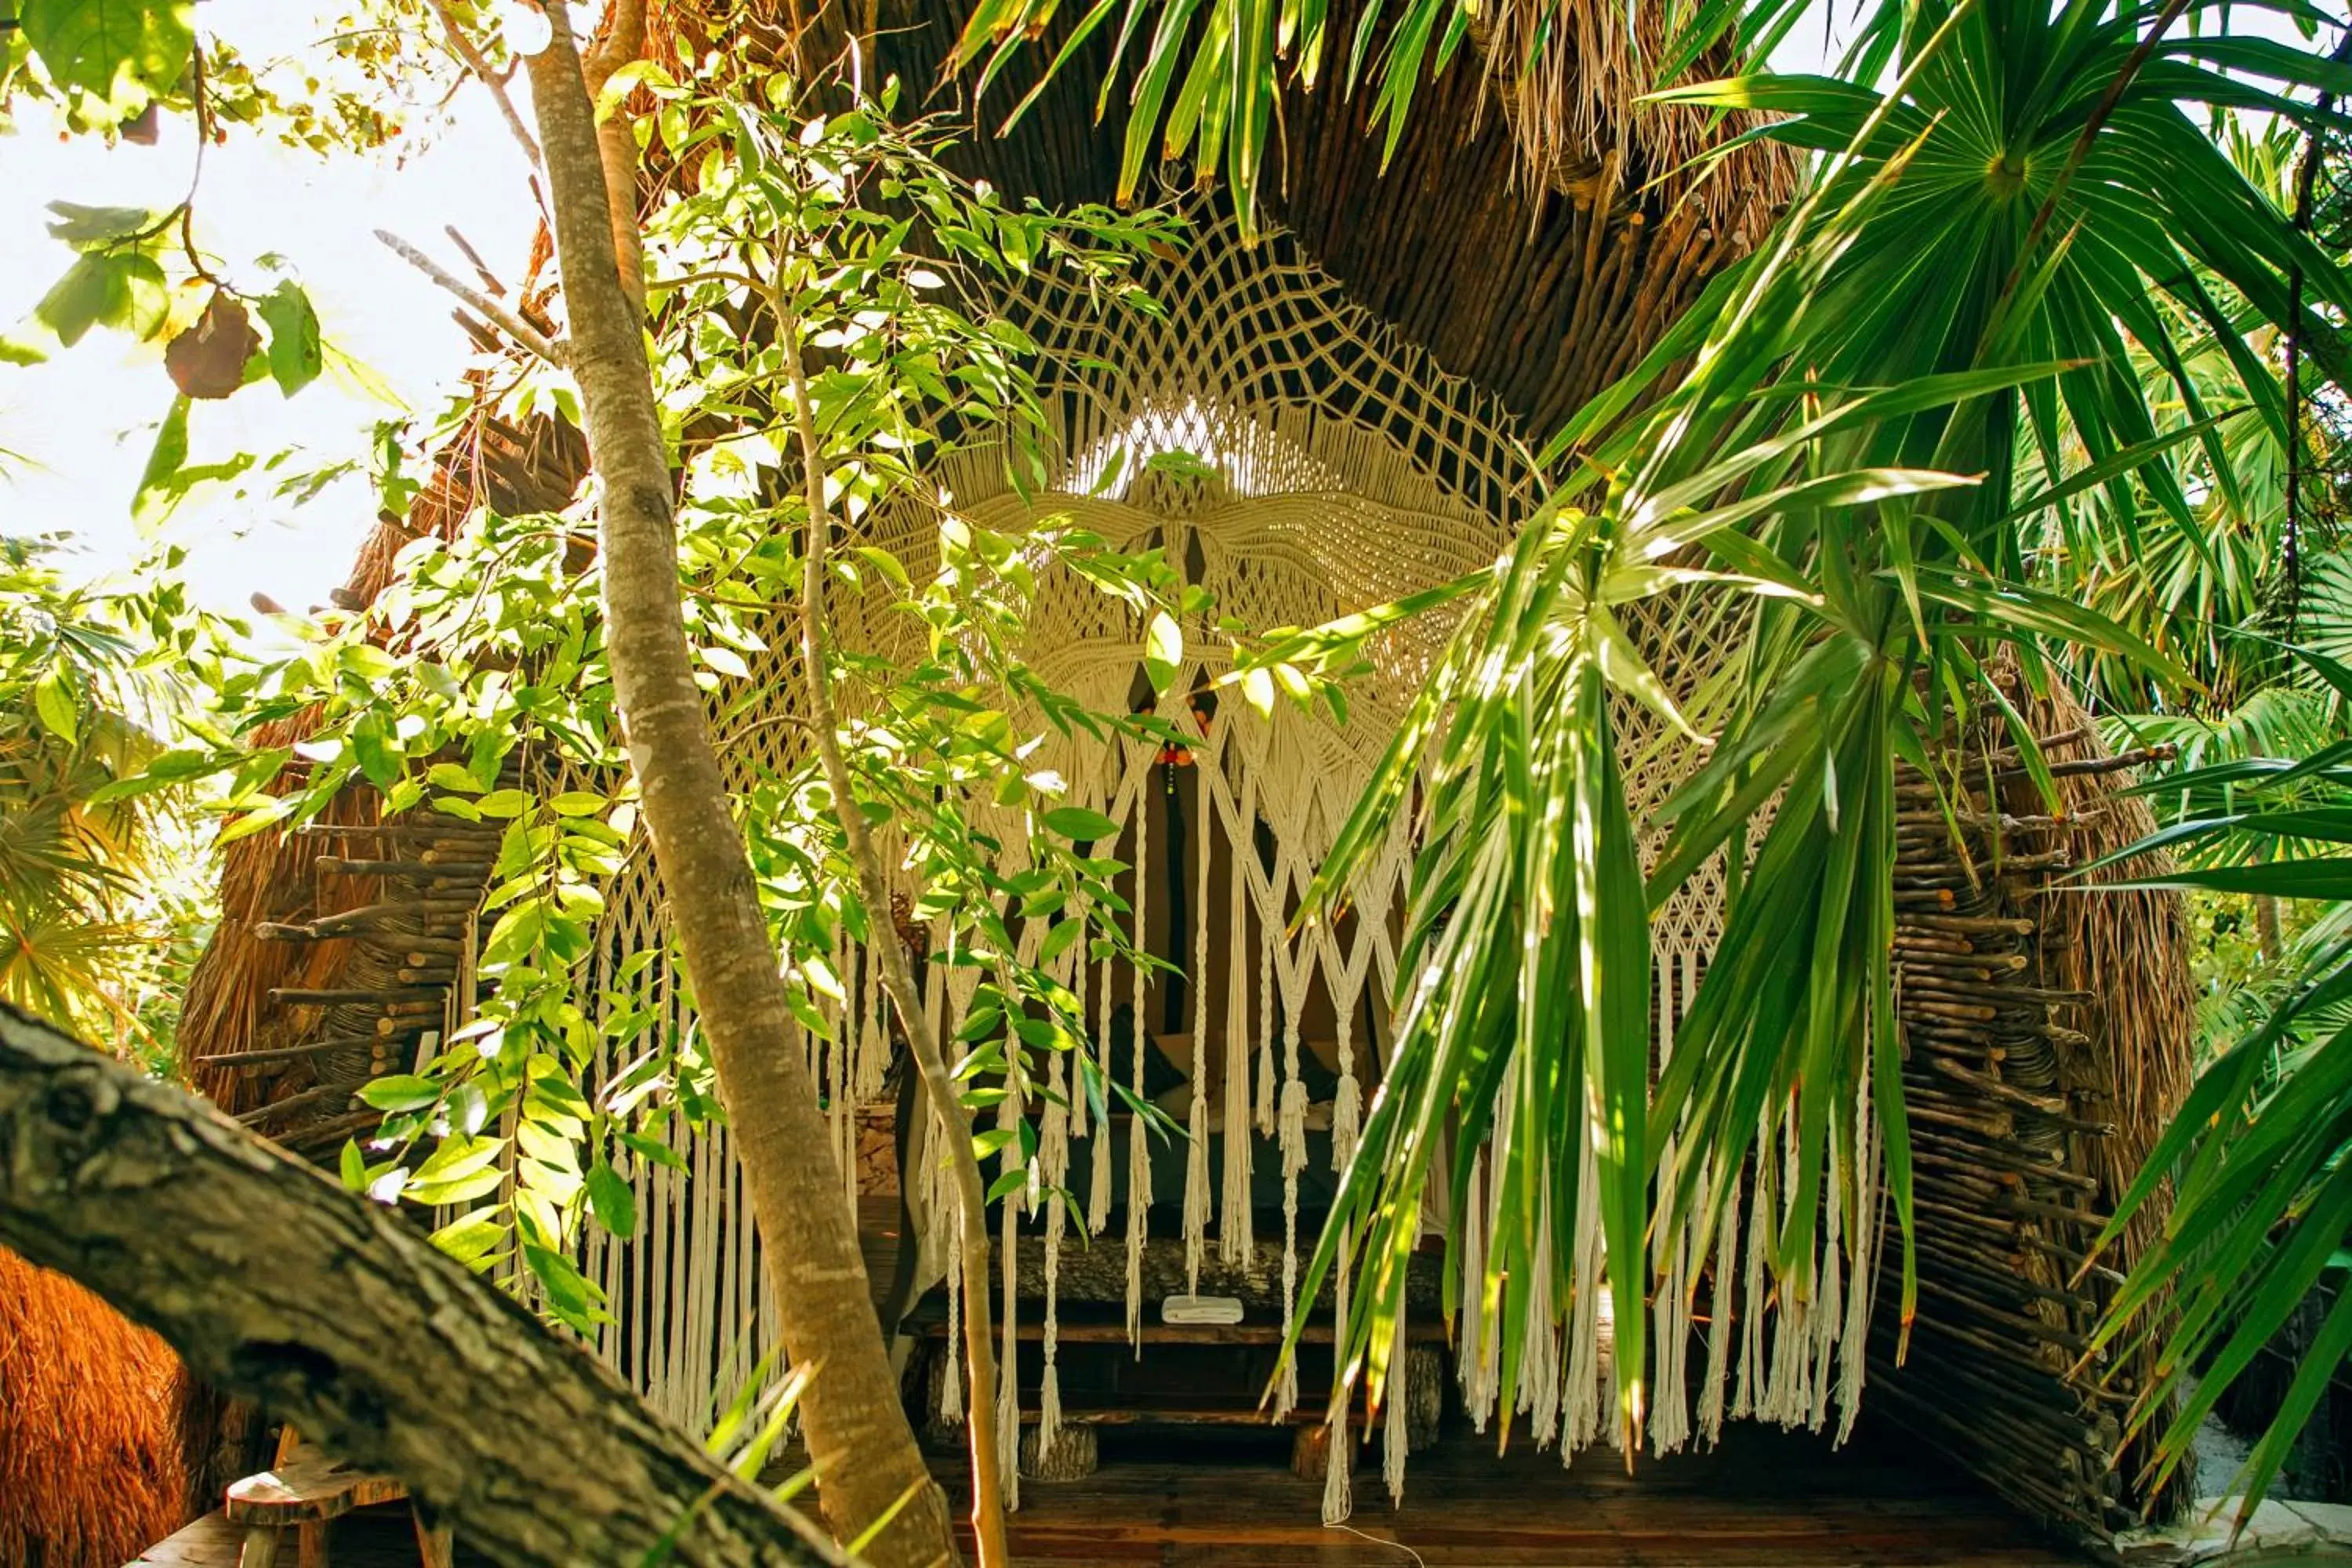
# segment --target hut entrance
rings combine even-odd
[[[1033,1106],[1045,1174],[1077,1199],[1000,1213],[1001,1433],[1050,1457],[1061,1430],[1157,1410],[1210,1423],[1257,1418],[1275,1341],[1304,1320],[1309,1353],[1275,1385],[1270,1413],[1345,1441],[1363,1438],[1362,1412],[1329,1404],[1329,1339],[1347,1271],[1314,1302],[1298,1300],[1299,1273],[1379,1076],[1411,847],[1402,826],[1349,889],[1350,917],[1287,934],[1300,900],[1451,630],[1423,616],[1369,644],[1370,671],[1349,684],[1348,722],[1280,700],[1261,708],[1222,683],[1229,654],[1199,627],[1171,683],[1178,742],[1049,738],[1035,761],[1062,775],[1067,802],[1109,819],[1138,948],[1169,965],[1158,973],[1062,952],[1054,973],[1085,1001],[1094,1064],[1153,1108],[1167,1131],[1115,1102],[1100,1114],[1060,1076],[1062,1105]],[[1155,547],[1223,614],[1253,627],[1313,625],[1488,567],[1544,495],[1539,474],[1504,408],[1372,320],[1281,237],[1248,243],[1214,202],[1192,202],[1195,244],[1139,279],[1160,312],[1119,312],[1039,271],[1013,286],[1001,308],[1040,348],[1061,468],[1016,492],[999,451],[965,447],[941,460],[936,479],[956,514],[1007,536],[1059,518],[1124,551]],[[683,1417],[725,1398],[770,1341],[752,1232],[719,1129],[688,1151],[695,1180],[643,1174],[644,1242],[589,1236],[583,1262],[613,1302],[599,1346],[660,1405]],[[879,1272],[940,1352],[931,1420],[960,1416],[953,1237],[924,1127],[889,1128],[887,1017],[867,963],[845,945],[848,1023],[820,1075],[832,1084],[836,1152],[865,1198],[904,1197],[899,1250]],[[1818,1424],[1861,1353],[1843,1306],[1789,1322],[1769,1360],[1723,1337],[1659,1403],[1651,1446],[1670,1451],[1742,1406]],[[1463,1405],[1482,1428],[1509,1399],[1541,1441],[1573,1452],[1598,1436],[1609,1396],[1600,1304],[1589,1293],[1554,1324],[1543,1301],[1542,1347],[1507,1390],[1472,1334],[1458,1349]],[[1141,706],[1132,611],[1086,582],[1041,578],[1024,655],[1042,680],[1099,712]],[[1416,1395],[1388,1402],[1379,1436],[1392,1485],[1437,1405],[1446,1235],[1458,1267],[1475,1274],[1493,1197],[1476,1182],[1465,1214],[1424,1213],[1430,1244],[1413,1268],[1400,1331],[1419,1354]],[[1687,1002],[1716,927],[1718,893],[1697,878],[1654,921],[1656,1016],[1663,1035]],[[1687,763],[1644,714],[1623,714],[1629,793],[1660,799]],[[910,505],[866,525],[919,577],[940,551],[939,510]],[[615,967],[659,930],[650,876],[614,889],[609,961]],[[838,606],[844,643],[886,658],[917,629],[880,599]],[[928,1002],[950,1033],[961,1022],[977,973],[941,966]],[[1679,1346],[1691,1324],[1672,1304],[1657,1335]],[[1324,1511],[1346,1514],[1345,1467],[1336,1467]],[[1573,1225],[1597,1266],[1598,1216],[1576,1215]],[[986,822],[1019,857],[1023,824]],[[1050,922],[1033,920],[1021,939],[1038,952]]]
[[[1425,616],[1375,639],[1348,719],[1240,698],[1213,636],[1192,635],[1167,691],[1172,740],[1047,738],[1035,762],[1062,776],[1066,804],[1104,817],[1134,943],[1164,970],[1057,949],[1047,969],[1085,1005],[1087,1060],[1150,1111],[1076,1093],[1068,1052],[1046,1052],[1053,1100],[1031,1107],[1044,1176],[1070,1204],[1020,1194],[998,1210],[999,1428],[1007,1479],[1087,1465],[1097,1430],[1170,1422],[1196,1430],[1276,1419],[1300,1429],[1299,1465],[1376,1439],[1391,1489],[1444,1406],[1482,1433],[1507,1415],[1531,1444],[1571,1458],[1601,1436],[1611,1400],[1608,1325],[1598,1293],[1512,1303],[1534,1349],[1506,1376],[1475,1311],[1444,1321],[1445,1271],[1478,1280],[1498,1185],[1475,1173],[1459,1213],[1425,1212],[1401,1322],[1408,1387],[1368,1434],[1362,1409],[1330,1399],[1329,1342],[1348,1270],[1303,1300],[1299,1275],[1381,1073],[1411,847],[1401,826],[1349,889],[1350,917],[1290,933],[1291,917],[1451,629]],[[1005,536],[1061,518],[1125,551],[1154,546],[1224,613],[1255,628],[1312,625],[1490,566],[1544,492],[1508,413],[1360,310],[1282,237],[1252,244],[1201,200],[1193,247],[1146,268],[1159,314],[1117,312],[1040,273],[1015,284],[1001,308],[1041,349],[1060,466],[1016,494],[1001,452],[963,447],[935,474],[953,512]],[[1720,1231],[1654,1259],[1662,1288],[1641,1308],[1658,1356],[1643,1447],[1664,1456],[1713,1443],[1743,1416],[1847,1436],[1869,1382],[1915,1429],[2086,1534],[2115,1528],[2112,1414],[2068,1368],[2095,1309],[2062,1267],[2086,1240],[2082,1194],[2112,1177],[2062,1093],[2115,1068],[2053,1054],[2080,1037],[2053,1022],[2062,991],[2032,988],[2034,924],[1998,882],[1956,893],[1921,868],[1935,910],[1897,937],[1920,980],[1903,1005],[1920,1046],[1905,1077],[1920,1105],[1917,1176],[1937,1227],[1911,1372],[1889,1374],[1893,1327],[1873,1310],[1875,1268],[1839,1275],[1846,1235],[1881,1233],[1867,1185],[1854,1213],[1827,1215],[1811,1292],[1775,1293],[1760,1256],[1784,1210],[1781,1128],[1769,1124]],[[611,1303],[595,1346],[664,1412],[686,1422],[732,1398],[775,1339],[747,1203],[721,1127],[681,1149],[693,1179],[656,1167],[637,1175],[641,1236],[586,1235],[581,1263]],[[845,1194],[866,1220],[887,1321],[922,1358],[911,1396],[942,1436],[962,1416],[954,1235],[924,1117],[890,1094],[892,1044],[873,969],[846,940],[834,964],[848,993],[819,1067]],[[1132,611],[1087,584],[1043,577],[1024,654],[1043,681],[1099,712],[1141,705]],[[1721,879],[1700,874],[1652,917],[1655,1039],[1668,1049],[1720,927]],[[608,931],[583,990],[604,995],[635,951],[660,947],[656,887],[641,859],[608,895]],[[1619,714],[1626,787],[1637,815],[1666,795],[1695,759],[1644,710]],[[868,517],[864,527],[919,576],[940,550],[940,512],[927,504]],[[1662,679],[1687,689],[1717,655],[1692,628],[1633,624]],[[880,598],[839,605],[844,643],[884,658],[916,631]],[[1961,1026],[1936,997],[1936,965],[2027,988]],[[950,1034],[964,1021],[977,972],[940,964],[923,981],[933,1018]],[[1561,1216],[1585,1280],[1601,1275],[1597,1215]],[[1322,1517],[1347,1516],[1350,1466],[1323,1465]],[[673,1030],[689,1019],[659,960],[650,987]],[[1986,1037],[2007,1081],[1953,1062]],[[1277,1378],[1274,1345],[1299,1325],[1307,1353]],[[1966,804],[1970,822],[2031,808],[1990,797]],[[1020,857],[1024,825],[973,816]],[[1021,922],[1024,958],[1045,952],[1045,917]],[[2032,710],[2050,734],[2087,734],[2072,717]],[[1955,1389],[1987,1403],[1956,1415]]]

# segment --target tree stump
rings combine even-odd
[[[1018,1454],[1019,1472],[1024,1479],[1048,1481],[1077,1480],[1094,1474],[1099,1464],[1098,1429],[1091,1426],[1064,1426],[1057,1433],[1049,1452],[1040,1457],[1037,1427],[1025,1428],[1020,1441]]]
[[[1331,1433],[1327,1426],[1317,1424],[1294,1428],[1290,1466],[1294,1473],[1303,1480],[1320,1482],[1326,1478],[1331,1456]],[[1351,1425],[1347,1440],[1347,1462],[1353,1468],[1355,1435]]]
[[[1435,1345],[1416,1344],[1407,1349],[1402,1395],[1405,1399],[1407,1453],[1418,1454],[1433,1446],[1439,1437],[1444,1398],[1445,1368],[1444,1352]]]
[[[941,1415],[941,1402],[950,1361],[944,1346],[925,1342],[918,1351],[925,1359],[919,1387],[921,1405],[914,1423],[919,1438],[926,1447],[941,1452],[961,1449],[965,1444],[965,1422],[960,1418],[949,1419]]]

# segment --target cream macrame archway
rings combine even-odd
[[[1125,549],[1155,542],[1245,626],[1310,625],[1489,564],[1541,497],[1534,464],[1506,411],[1352,304],[1282,236],[1250,244],[1210,200],[1193,200],[1194,244],[1139,279],[1160,310],[1124,309],[1038,274],[998,301],[1041,348],[1042,394],[1066,460],[1037,496],[1013,494],[997,452],[966,448],[935,474],[948,508],[1000,531],[1061,515]],[[1384,1014],[1411,846],[1399,835],[1354,890],[1355,919],[1285,939],[1288,919],[1450,627],[1427,620],[1386,636],[1344,727],[1282,702],[1267,717],[1227,700],[1193,749],[1200,835],[1188,995],[1192,1084],[1220,1087],[1190,1095],[1188,1141],[1157,1156],[1182,1162],[1185,1272],[1254,1258],[1252,1135],[1274,1139],[1286,1200],[1279,1271],[1286,1321],[1297,1310],[1298,1180],[1308,1158],[1300,1020],[1317,997],[1333,1022],[1339,1083],[1326,1117],[1335,1167],[1348,1158],[1375,1069],[1352,1037],[1367,1005]],[[1767,1128],[1748,1203],[1732,1202],[1720,1235],[1657,1259],[1658,1375],[1649,1436],[1661,1452],[1717,1434],[1727,1414],[1822,1426],[1835,1402],[1843,1435],[1859,1401],[1870,1289],[1839,1276],[1844,1217],[1830,1210],[1811,1291],[1774,1293],[1759,1245],[1780,1217],[1780,1140]],[[653,1168],[635,1177],[646,1226],[635,1239],[589,1235],[582,1262],[611,1303],[593,1347],[661,1409],[688,1422],[728,1402],[775,1337],[746,1197],[722,1128],[680,1142],[690,1175]],[[1482,1429],[1506,1396],[1569,1458],[1601,1434],[1607,1327],[1598,1290],[1580,1290],[1559,1329],[1543,1296],[1511,1305],[1542,1325],[1513,1390],[1498,1387],[1492,1325],[1465,1311],[1454,1346],[1468,1413]],[[1071,1094],[1038,1117],[1044,1177],[1079,1197],[1087,1231],[1127,1248],[1129,1334],[1139,1331],[1152,1151],[1133,1121],[1124,1146]],[[1085,584],[1049,575],[1041,584],[1029,657],[1046,681],[1101,710],[1122,710],[1135,681],[1139,633],[1129,611]],[[1160,768],[1156,746],[1055,741],[1039,758],[1066,780],[1069,799],[1118,823],[1139,938],[1153,867],[1147,803]],[[813,1069],[856,1092],[832,1098],[832,1124],[849,1204],[857,1199],[853,1100],[880,1093],[889,1048],[872,966],[845,946],[835,962],[851,997],[832,1045],[811,1044]],[[1073,1219],[1060,1203],[1004,1205],[1001,1399],[1005,1474],[1017,1501],[1016,1228],[1042,1227],[1046,1258],[1041,1447],[1058,1426],[1055,1262]],[[1720,879],[1698,877],[1653,922],[1660,1048],[1694,992],[1720,922]],[[1101,1070],[1142,1089],[1144,980],[1070,951],[1058,976],[1087,1002]],[[601,995],[629,952],[658,944],[657,888],[640,868],[616,887],[588,989]],[[1629,794],[1637,811],[1661,798],[1694,760],[1644,709],[1622,710]],[[935,1160],[908,1171],[928,1281],[958,1281]],[[939,513],[928,505],[885,511],[868,531],[919,573],[937,560]],[[1427,1216],[1450,1231],[1465,1280],[1481,1276],[1490,1195],[1477,1179],[1464,1214]],[[1687,1289],[1711,1246],[1715,1268],[1706,1352],[1692,1403]],[[908,633],[901,616],[845,605],[844,642],[880,653]],[[1192,636],[1173,691],[1190,692],[1227,668],[1213,637]],[[940,1024],[956,1026],[977,976],[953,968],[927,998]],[[672,1028],[688,1026],[678,978],[656,963],[652,1001]],[[1598,1222],[1579,1215],[1577,1279],[1601,1278]],[[1388,1484],[1401,1491],[1405,1444],[1400,1398],[1384,1437]],[[1661,672],[1686,688],[1702,674],[1693,649],[1658,647]],[[1120,1001],[1133,1007],[1133,1059],[1112,1060],[1111,1014]],[[1176,477],[1144,461],[1177,450],[1203,458],[1213,477]],[[1348,1513],[1347,1466],[1331,1465],[1325,1517]],[[946,1415],[960,1415],[961,1377],[945,1378]],[[991,823],[1020,857],[1019,823]]]

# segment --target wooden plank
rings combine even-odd
[[[1284,1336],[1279,1323],[1202,1324],[1171,1324],[1146,1321],[1139,1330],[1144,1344],[1225,1345],[1280,1345]],[[1088,1320],[1063,1315],[1057,1324],[1056,1338],[1062,1343],[1128,1343],[1130,1335],[1123,1321]],[[926,1304],[910,1316],[904,1327],[925,1339],[945,1340],[949,1325],[943,1309]],[[1408,1342],[1445,1344],[1450,1337],[1444,1322],[1407,1321]],[[1332,1325],[1327,1321],[1307,1322],[1298,1333],[1300,1343],[1328,1344],[1333,1341]],[[1024,1342],[1042,1341],[1045,1325],[1025,1315],[1015,1326],[1017,1337]]]
[[[1302,1406],[1278,1417],[1252,1408],[1240,1408],[1227,1404],[1174,1405],[1157,1398],[1152,1404],[1092,1408],[1064,1408],[1061,1418],[1067,1426],[1157,1426],[1256,1427],[1269,1430],[1297,1426],[1321,1424],[1325,1415],[1319,1405],[1311,1410]],[[1034,1425],[1041,1418],[1037,1411],[1024,1408],[1019,1416],[1024,1425]]]
[[[387,1505],[352,1512],[321,1526],[331,1535],[330,1568],[420,1568],[420,1551],[406,1506]],[[152,1547],[129,1568],[237,1568],[243,1529],[229,1522],[223,1512],[214,1511]],[[461,1542],[454,1544],[453,1568],[492,1568],[488,1560]],[[280,1543],[278,1568],[294,1568],[299,1545],[289,1530]]]
[[[225,1513],[231,1523],[283,1526],[337,1518],[358,1508],[405,1499],[405,1487],[396,1479],[351,1468],[314,1450],[305,1450],[285,1466],[236,1481],[227,1489]]]

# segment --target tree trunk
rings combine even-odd
[[[965,1113],[940,1040],[917,989],[910,963],[896,930],[887,880],[841,750],[830,687],[825,588],[827,548],[834,523],[825,498],[826,470],[800,344],[803,323],[788,307],[779,310],[779,333],[786,363],[803,460],[808,517],[803,552],[803,656],[814,743],[867,913],[869,952],[879,960],[881,976],[905,1032],[919,1076],[945,1140],[958,1202],[969,1390],[966,1406],[973,1488],[971,1518],[980,1568],[1005,1568],[1009,1562],[1003,1513],[996,1396],[998,1381],[989,1310],[992,1247],[986,1209],[986,1191]]]
[[[599,500],[607,651],[646,823],[761,1235],[788,1353],[815,1374],[801,1410],[825,1516],[838,1538],[850,1541],[898,1510],[866,1552],[877,1568],[913,1568],[955,1555],[947,1500],[926,1470],[898,1399],[847,1206],[789,1016],[783,983],[692,672],[681,616],[670,475],[637,313],[619,277],[595,126],[564,7],[548,5],[551,44],[527,61],[549,183],[573,372],[579,384]]]
[[[811,1564],[843,1561],[811,1524],[726,1469],[648,1408],[582,1349],[550,1333],[512,1300],[440,1252],[400,1214],[358,1197],[176,1089],[143,1079],[86,1047],[0,1004],[0,1242],[77,1280],[165,1339],[197,1377],[256,1399],[345,1461],[395,1475],[462,1538],[514,1568],[639,1563],[676,1532],[669,1561],[681,1565]]]

